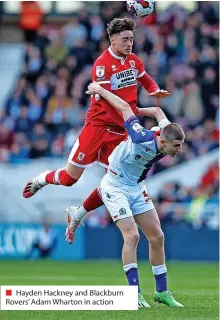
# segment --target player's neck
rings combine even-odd
[[[124,59],[126,59],[126,56],[117,51],[117,49],[112,47],[111,45],[111,49],[112,51],[115,55]]]

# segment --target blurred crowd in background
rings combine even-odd
[[[0,116],[0,161],[13,164],[23,163],[41,157],[66,158],[83,125],[86,113],[90,104],[90,99],[85,93],[87,86],[90,82],[92,65],[95,60],[109,45],[106,32],[106,24],[115,17],[129,16],[124,2],[106,2],[100,2],[100,11],[98,15],[93,15],[86,8],[80,11],[61,27],[48,24],[43,13],[36,3],[36,24],[33,19],[31,28],[25,22],[25,10],[23,6],[20,17],[20,25],[24,33],[25,43],[25,50],[23,71],[13,89]],[[155,106],[159,103],[171,121],[179,123],[185,129],[186,139],[182,153],[175,158],[166,157],[153,170],[153,174],[175,165],[202,155],[218,147],[219,139],[219,71],[218,49],[219,43],[219,23],[218,14],[209,2],[198,2],[198,9],[191,14],[176,3],[160,13],[156,12],[149,17],[136,20],[136,31],[134,51],[144,63],[147,71],[162,89],[166,89],[172,94],[161,102],[149,97],[145,90],[139,87],[138,96],[139,107]],[[218,165],[214,164],[208,170],[208,177],[197,188],[189,190],[175,183],[166,184],[156,201],[161,219],[165,221],[197,220],[193,214],[195,207],[202,209],[207,203],[206,217],[197,223],[209,225],[207,218],[211,215],[211,203],[217,201],[218,187]],[[188,215],[183,217],[183,206],[172,208],[173,202],[189,205]],[[145,118],[141,121],[148,129],[156,124],[154,120]]]

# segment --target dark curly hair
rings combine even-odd
[[[121,32],[127,30],[134,32],[136,24],[135,23],[132,19],[128,17],[123,17],[125,18],[115,18],[107,24],[107,32],[110,38],[113,35]]]

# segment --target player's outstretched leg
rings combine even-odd
[[[90,211],[94,210],[103,205],[103,202],[100,196],[98,188],[96,188],[84,202],[82,206],[78,207],[69,206],[65,211],[66,213],[67,226],[65,234],[66,238],[66,241],[71,245],[74,241],[74,237],[77,230],[80,225],[81,221],[85,216]]]
[[[23,196],[24,198],[28,198],[32,197],[35,193],[41,189],[46,185],[48,184],[45,179],[46,175],[51,171],[47,170],[46,170],[33,179],[28,182],[25,186],[23,190]]]
[[[23,193],[23,197],[25,198],[29,198],[33,196],[34,194],[45,186],[49,184],[57,185],[61,185],[69,187],[76,183],[82,174],[84,170],[83,168],[80,168],[68,163],[66,169],[61,168],[53,171],[45,171],[33,179],[28,182],[24,188]]]

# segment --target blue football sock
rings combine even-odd
[[[140,292],[139,280],[137,264],[133,263],[128,265],[127,265],[123,267],[128,281],[129,286],[130,285],[137,285],[138,287],[138,292]]]
[[[155,266],[152,266],[152,269],[156,283],[156,291],[158,292],[167,291],[167,269],[165,264],[161,265]]]
[[[167,273],[165,273],[158,275],[154,275],[156,283],[156,291],[158,292],[167,291]]]

